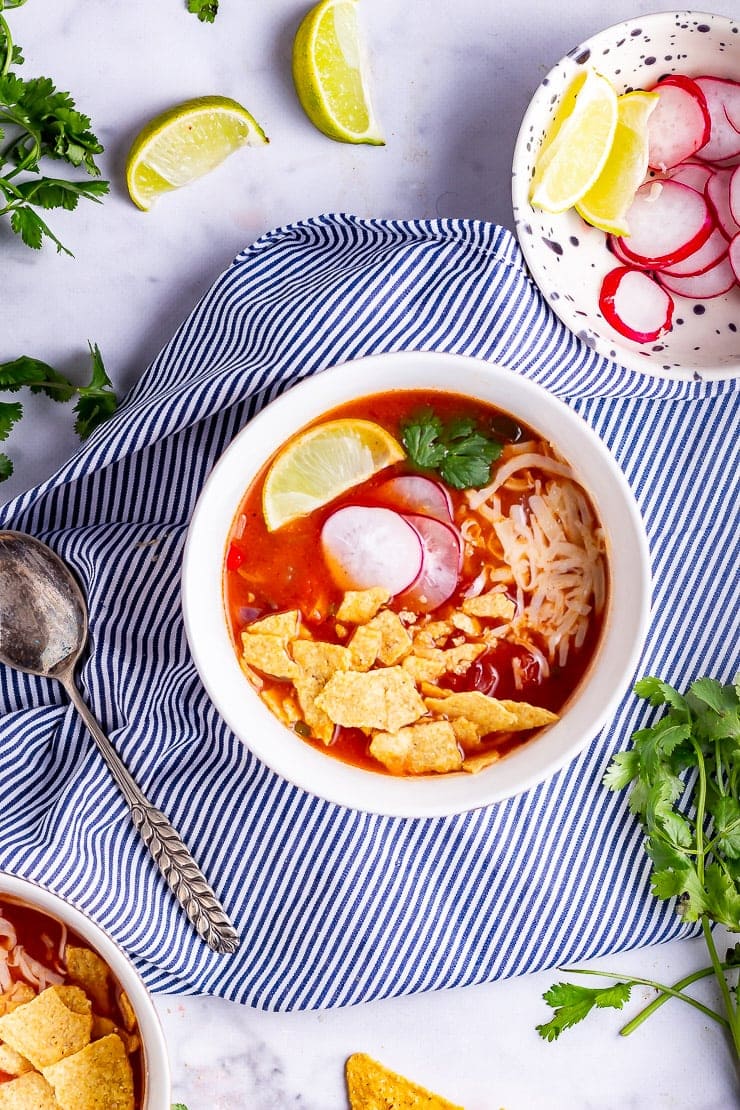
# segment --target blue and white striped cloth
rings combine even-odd
[[[189,656],[179,604],[179,568],[188,521],[203,480],[233,435],[266,402],[298,379],[360,355],[404,349],[449,351],[503,362],[562,396],[595,428],[622,465],[644,514],[653,558],[655,611],[639,671],[659,674],[680,687],[705,672],[725,680],[734,672],[737,554],[734,516],[738,382],[653,380],[603,360],[572,336],[552,314],[526,274],[517,244],[507,231],[476,221],[392,222],[328,215],[269,233],[235,259],[149,368],[120,410],[52,479],[0,509],[0,524],[42,537],[75,567],[90,601],[92,650],[79,675],[84,695],[141,786],[179,829],[236,922],[244,942],[235,957],[219,957],[196,939],[135,834],[119,795],[77,716],[54,684],[0,669],[0,867],[47,884],[87,910],[130,952],[154,991],[215,993],[269,1009],[326,1007],[489,980],[677,937],[687,931],[671,908],[650,897],[640,833],[622,797],[600,785],[609,757],[652,712],[627,691],[615,718],[573,764],[522,797],[449,819],[393,820],[346,810],[304,794],[267,770],[235,739],[207,701]]]

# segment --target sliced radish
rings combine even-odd
[[[730,205],[730,189],[735,169],[716,169],[706,184],[705,194],[719,227],[730,240],[740,229],[740,222],[734,218]]]
[[[621,242],[619,238],[611,234],[607,235],[607,244],[608,248],[622,264],[631,268],[638,268],[651,269],[651,263],[640,263],[629,257],[621,248]]]
[[[669,267],[662,267],[659,272],[663,274],[681,277],[692,276],[700,274],[711,268],[727,254],[728,248],[728,241],[724,234],[716,227],[705,243],[696,251],[683,260]]]
[[[740,284],[740,232],[731,241],[728,254],[728,258],[736,277],[736,281]]]
[[[420,475],[401,475],[386,481],[374,492],[388,506],[404,512],[418,513],[427,516],[431,516],[448,522],[452,520],[452,503],[448,492],[440,483]]]
[[[677,277],[663,274],[659,275],[662,285],[673,294],[697,300],[712,299],[729,291],[736,284],[736,274],[728,257],[724,257],[714,266],[700,274],[684,277]]]
[[[462,543],[458,532],[453,526],[435,518],[410,513],[405,519],[419,532],[423,546],[423,560],[419,576],[402,595],[401,602],[418,611],[427,612],[436,608],[453,595],[458,583],[462,557]]]
[[[693,154],[709,141],[711,122],[705,96],[701,88],[690,78],[680,75],[671,75],[659,83],[652,91],[658,94],[658,101],[648,120],[648,163],[653,169],[665,170],[677,165]]]
[[[713,228],[713,219],[704,196],[686,185],[668,180],[647,182],[638,189],[632,204],[626,214],[626,221],[631,235],[619,239],[620,248],[628,258],[642,264],[657,266],[668,266],[680,261],[699,248],[709,237]]]
[[[728,192],[730,213],[735,222],[740,226],[740,167],[735,169],[730,178]]]
[[[392,596],[406,590],[419,577],[423,560],[423,544],[419,532],[400,514],[386,508],[349,505],[339,509],[326,519],[321,532],[321,547],[332,576],[341,589],[364,589],[383,586]]]
[[[740,134],[731,121],[736,118],[740,112],[740,83],[732,80],[710,76],[695,77],[695,82],[704,94],[711,121],[711,132],[708,142],[700,149],[700,156],[709,161],[721,160],[740,154]]]
[[[654,279],[642,271],[628,267],[618,267],[607,274],[603,280],[599,301],[599,306],[607,322],[623,336],[640,343],[652,342],[670,329],[674,304],[671,297]]]
[[[706,164],[697,162],[685,162],[671,170],[668,174],[669,178],[703,193],[708,179],[713,173],[712,167]]]

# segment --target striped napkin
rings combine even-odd
[[[189,656],[179,604],[179,572],[187,526],[197,495],[217,457],[247,420],[285,387],[324,368],[367,354],[406,349],[448,351],[502,362],[560,395],[596,430],[623,467],[646,520],[655,582],[653,619],[638,673],[657,673],[679,687],[705,672],[727,681],[734,669],[736,567],[734,446],[738,427],[738,382],[653,380],[604,360],[565,330],[532,285],[513,236],[501,228],[477,221],[398,222],[324,216],[271,232],[242,252],[219,278],[140,380],[120,411],[53,478],[0,509],[0,524],[46,539],[75,569],[90,600],[92,650],[79,675],[84,695],[145,793],[178,827],[238,926],[244,942],[235,957],[216,956],[196,938],[132,828],[123,800],[62,691],[48,682],[0,668],[0,868],[40,881],[84,908],[128,950],[154,991],[214,993],[268,1009],[335,1007],[372,999],[480,982],[686,935],[672,908],[650,897],[640,832],[622,797],[608,792],[599,782],[611,755],[654,711],[627,692],[611,723],[572,764],[525,795],[454,818],[404,820],[373,816],[321,801],[280,780],[237,741],[208,702]]]

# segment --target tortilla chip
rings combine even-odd
[[[351,1110],[464,1110],[461,1106],[452,1103],[392,1071],[365,1054],[355,1053],[347,1059],[345,1070],[348,1096]]]
[[[344,595],[336,614],[338,620],[345,621],[359,625],[365,624],[374,617],[381,607],[389,601],[391,594],[381,586],[358,591],[347,591]]]
[[[350,669],[359,670],[369,670],[376,660],[382,645],[382,635],[379,629],[371,627],[370,624],[358,626],[348,644],[348,648],[352,655],[354,666]]]
[[[390,667],[366,672],[339,672],[332,677],[315,700],[318,707],[324,710],[335,723],[348,727],[373,728],[394,733],[405,725],[411,724],[427,711],[411,677],[400,667]]]
[[[370,743],[370,753],[394,774],[412,774],[444,773],[460,770],[462,763],[462,757],[452,725],[446,721],[431,721],[405,727],[394,733],[377,732]]]
[[[462,770],[469,773],[477,773],[485,769],[500,760],[501,756],[499,752],[495,750],[490,750],[472,755],[466,755],[462,766]]]
[[[415,634],[415,638],[422,643],[436,645],[444,642],[454,631],[454,626],[450,620],[444,621],[431,621],[419,627]]]
[[[478,619],[463,612],[454,612],[451,618],[454,628],[465,633],[467,635],[473,637],[479,636],[481,631],[481,626]]]
[[[396,665],[412,648],[412,639],[399,616],[391,610],[386,609],[379,613],[366,625],[370,629],[377,630],[381,636],[381,646],[378,652],[379,661],[388,666]]]
[[[137,1022],[134,1009],[125,991],[121,990],[118,999],[118,1006],[125,1029],[129,1032],[133,1032],[136,1028]]]
[[[242,658],[244,662],[262,672],[274,677],[293,679],[298,672],[298,667],[287,651],[285,641],[279,636],[270,634],[252,633],[245,630],[242,634]]]
[[[59,1110],[59,1104],[54,1095],[54,1091],[42,1075],[36,1072],[30,1072],[6,1083],[0,1083],[0,1110]]]
[[[477,596],[464,599],[462,603],[463,613],[473,616],[510,620],[514,617],[516,610],[515,603],[507,594],[501,591],[494,590]]]
[[[132,1069],[122,1041],[115,1033],[87,1045],[84,1049],[44,1069],[44,1076],[53,1086],[58,1104],[64,1110],[134,1110],[134,1086]]]
[[[454,719],[450,722],[458,742],[465,748],[466,745],[477,745],[481,735],[477,727],[474,722],[465,717],[459,717]]]
[[[325,712],[316,705],[315,699],[324,689],[325,681],[314,676],[302,674],[295,680],[295,687],[304,721],[313,737],[320,740],[327,745],[331,744],[334,737],[335,727],[334,723]]]
[[[73,983],[79,986],[90,998],[94,1006],[103,1011],[108,1010],[110,1006],[110,975],[108,967],[98,954],[87,948],[66,945],[65,954],[65,960],[69,977]]]
[[[19,1076],[29,1071],[33,1070],[31,1063],[19,1053],[8,1045],[0,1042],[0,1072],[13,1076]]]
[[[481,736],[496,731],[510,731],[516,717],[497,700],[478,691],[457,692],[444,699],[427,698],[426,702],[428,709],[450,719],[464,717],[473,723]]]
[[[117,1032],[117,1027],[115,1023],[111,1018],[93,1012],[93,1017],[91,1035],[91,1040],[97,1040],[112,1033]]]
[[[558,715],[546,709],[535,706],[525,702],[519,702],[511,700],[501,700],[499,704],[512,714],[516,722],[508,727],[510,731],[517,731],[543,727],[553,723],[559,719]]]
[[[300,611],[296,609],[274,613],[250,623],[245,630],[250,634],[266,634],[278,636],[286,642],[298,635],[301,619]]]
[[[31,1001],[0,1018],[0,1038],[31,1062],[34,1067],[39,1070],[77,1052],[90,1042],[92,1018],[90,1001],[77,986],[52,986],[43,991]]]
[[[459,646],[447,650],[443,652],[445,663],[445,671],[460,674],[465,672],[469,667],[481,654],[487,650],[487,645],[483,643],[464,643]]]
[[[427,650],[434,653],[433,657],[420,656],[415,653],[407,656],[401,664],[403,668],[418,684],[433,683],[445,673],[444,653],[436,649]]]
[[[351,650],[347,647],[322,641],[306,640],[296,640],[291,643],[291,652],[302,676],[307,674],[324,682],[328,681],[336,672],[353,669],[353,658]]]

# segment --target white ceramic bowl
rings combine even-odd
[[[33,882],[0,872],[0,905],[5,899],[8,907],[15,901],[39,910],[64,923],[97,952],[108,965],[130,1000],[136,1015],[144,1053],[144,1098],[142,1110],[171,1110],[171,1081],[165,1039],[154,1004],[136,969],[125,954],[109,936],[85,914],[60,897]]]
[[[480,807],[525,790],[566,764],[595,736],[615,708],[633,674],[645,636],[650,606],[650,562],[642,521],[622,472],[600,440],[579,416],[539,386],[502,367],[455,355],[403,353],[371,357],[330,369],[294,387],[270,404],[236,436],[211,473],[192,516],[184,557],[182,595],[186,629],[194,660],[213,703],[237,736],[273,770],[307,791],[353,808],[392,815],[425,816],[455,813]],[[225,550],[232,523],[249,483],[272,453],[299,428],[345,401],[395,388],[437,388],[483,399],[514,415],[549,439],[569,461],[591,495],[607,534],[611,582],[610,606],[599,651],[589,673],[555,725],[490,768],[477,773],[400,779],[350,766],[313,748],[280,723],[260,700],[241,671],[227,627],[222,584]]]
[[[527,199],[537,155],[561,95],[584,64],[589,64],[612,82],[618,93],[654,86],[660,76],[672,72],[696,76],[707,74],[737,78],[740,74],[740,23],[721,16],[681,11],[636,17],[607,29],[578,45],[549,72],[535,94],[521,124],[513,160],[512,195],[516,232],[530,272],[551,307],[571,330],[601,354],[625,366],[654,376],[672,378],[720,378],[737,375],[740,370],[740,287],[714,300],[693,301],[676,296],[673,330],[652,344],[639,344],[620,335],[603,318],[597,304],[603,275],[619,264],[606,245],[606,235],[585,223],[573,209],[556,216],[533,208]]]

